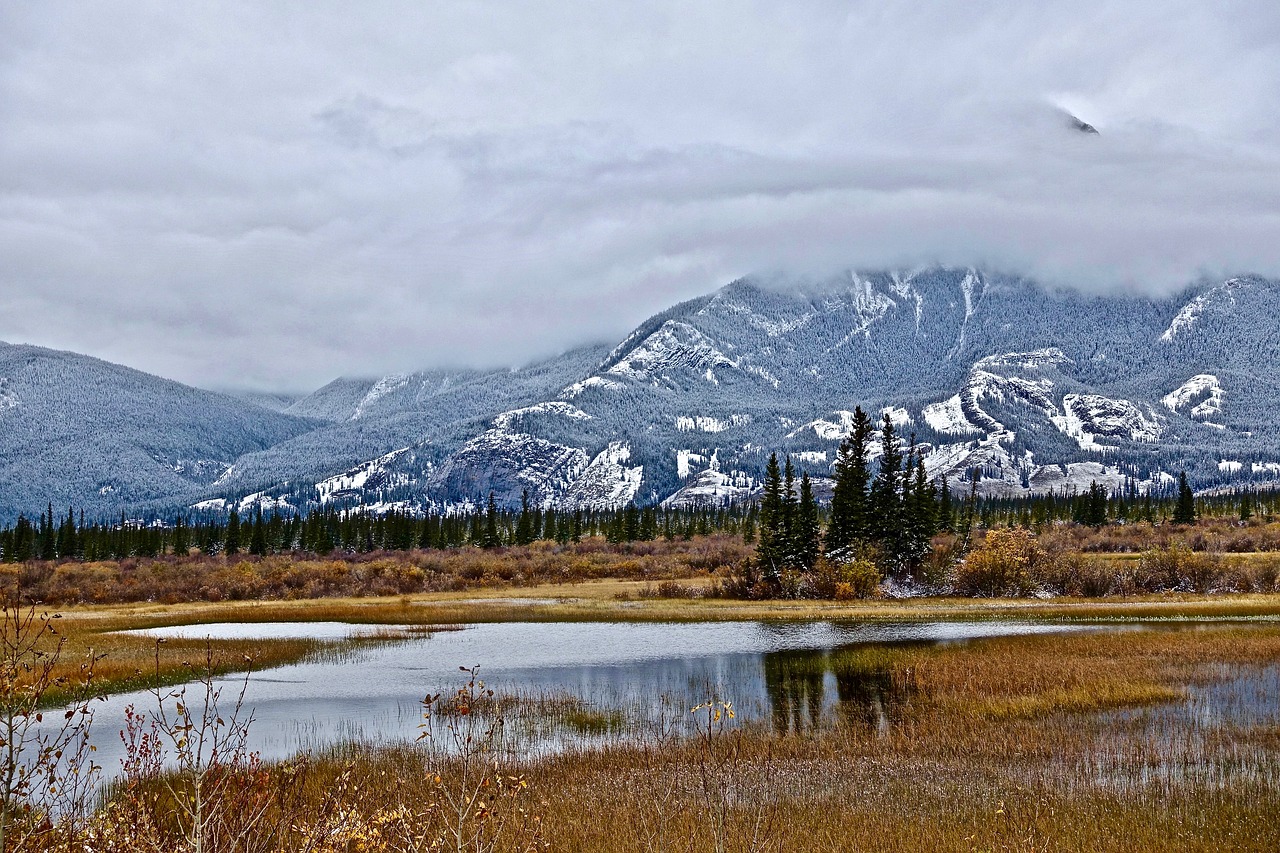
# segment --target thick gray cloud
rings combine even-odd
[[[1167,291],[1203,274],[1280,269],[1280,7],[1269,0],[1023,3],[612,3],[186,4],[129,2],[0,6],[0,338],[81,350],[202,385],[308,388],[335,376],[446,364],[516,363],[587,340],[615,338],[650,313],[748,272],[937,262],[992,265],[1074,285]],[[1096,137],[1070,129],[1068,112],[1099,128]]]

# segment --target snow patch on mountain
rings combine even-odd
[[[740,503],[750,499],[758,490],[755,478],[737,470],[726,473],[720,471],[714,466],[698,473],[694,480],[684,486],[662,501],[662,506],[670,508],[689,508],[703,506],[723,506],[733,503]]]
[[[839,441],[851,434],[854,421],[854,413],[846,410],[840,410],[832,413],[831,418],[814,420],[788,433],[786,437],[790,439],[795,438],[807,430],[812,430],[818,438],[834,441]]]
[[[577,407],[565,402],[556,401],[537,404],[501,413],[492,420],[494,428],[504,430],[513,430],[521,423],[526,416],[536,414],[555,414],[574,420],[584,421],[591,420],[592,416]]]
[[[903,428],[912,425],[914,421],[909,411],[904,407],[887,406],[880,410],[881,418],[887,416],[895,428]]]
[[[675,418],[675,429],[680,432],[693,432],[716,433],[723,432],[731,428],[742,427],[751,424],[751,418],[747,415],[734,414],[725,419],[708,416],[679,416]]]
[[[801,451],[788,454],[794,459],[800,462],[817,465],[825,465],[827,462],[827,453],[824,451]]]
[[[699,373],[715,367],[737,367],[737,362],[719,350],[712,339],[690,324],[682,321],[669,320],[623,357],[619,362],[608,369],[609,374],[639,381],[655,382],[668,378],[672,372],[688,370]]]
[[[377,401],[407,386],[411,378],[411,374],[404,373],[388,375],[378,380],[355,407],[351,420],[357,420],[362,417],[367,407],[371,406]]]
[[[688,478],[693,470],[693,466],[697,466],[700,469],[708,464],[708,457],[686,449],[678,449],[676,452],[677,470],[677,476],[683,480]]]
[[[316,483],[320,504],[327,504],[336,498],[348,496],[359,496],[361,491],[398,484],[407,481],[407,476],[389,471],[390,464],[412,448],[405,447],[361,464],[342,473]]]
[[[1246,279],[1232,278],[1187,302],[1178,312],[1160,338],[1162,342],[1171,342],[1179,335],[1189,331],[1209,308],[1219,304],[1229,309],[1236,305],[1236,292],[1250,283]]]
[[[1198,374],[1189,379],[1179,387],[1162,398],[1161,403],[1172,412],[1180,412],[1183,407],[1193,404],[1188,414],[1195,419],[1205,419],[1221,413],[1225,396],[1225,392],[1217,376],[1210,374]]]
[[[1243,463],[1237,460],[1228,460],[1224,459],[1219,461],[1218,465],[1218,469],[1223,472],[1230,473],[1239,473],[1244,467]]]
[[[14,408],[20,404],[19,398],[11,386],[10,380],[6,377],[0,377],[0,411],[2,411]]]
[[[634,500],[643,480],[643,465],[632,467],[625,464],[631,459],[631,446],[625,441],[614,441],[592,459],[590,463],[570,484],[560,497],[557,503],[566,508],[601,509],[614,509],[624,506]]]
[[[1112,399],[1098,395],[1068,394],[1063,399],[1063,414],[1049,417],[1061,432],[1076,440],[1082,449],[1093,451],[1114,450],[1116,446],[1098,443],[1098,437],[1112,437],[1138,442],[1155,442],[1163,432],[1163,426],[1152,412],[1145,413],[1132,401]]]
[[[573,399],[580,395],[588,388],[600,388],[606,390],[618,390],[624,388],[624,384],[599,376],[592,376],[579,382],[573,383],[562,390],[561,396],[567,399]]]
[[[929,427],[938,432],[950,435],[961,435],[983,432],[980,428],[970,423],[966,418],[964,414],[961,396],[957,394],[943,401],[926,405],[922,411],[922,416]]]

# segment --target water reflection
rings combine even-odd
[[[799,732],[823,726],[834,720],[842,724],[884,732],[898,716],[908,697],[908,686],[904,680],[895,679],[893,667],[887,659],[862,645],[828,650],[790,650],[768,653],[762,656],[765,693],[773,728],[779,734]]]
[[[619,708],[627,717],[629,733],[644,732],[674,705],[686,709],[712,698],[732,700],[743,722],[755,721],[790,732],[841,720],[882,730],[892,723],[906,697],[892,676],[889,650],[913,643],[947,642],[995,636],[1093,630],[1098,627],[1003,622],[857,623],[816,621],[797,623],[737,622],[703,623],[493,623],[385,644],[363,646],[338,659],[318,658],[252,675],[244,700],[254,715],[250,746],[270,759],[350,740],[413,741],[417,736],[423,695],[451,691],[459,682],[458,667],[479,665],[482,679],[502,693],[572,700],[596,713]],[[131,704],[144,712],[154,707],[154,698],[144,692],[114,696],[98,708],[99,759],[108,769],[117,766],[123,709]],[[553,737],[527,747],[555,749],[560,739]],[[227,626],[206,626],[187,635],[216,634]],[[280,635],[293,635],[297,626],[268,626]],[[227,690],[238,690],[239,678],[223,681]],[[157,629],[161,636],[181,629]]]

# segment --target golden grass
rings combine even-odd
[[[832,725],[780,733],[763,722],[733,721],[703,738],[680,738],[658,731],[646,739],[551,755],[499,758],[510,797],[494,803],[495,850],[550,850],[598,853],[645,851],[875,851],[904,850],[1019,851],[1274,850],[1280,848],[1280,739],[1274,722],[1250,728],[1202,729],[1194,719],[1153,722],[1134,710],[1119,718],[1096,712],[1174,700],[1193,686],[1252,672],[1280,661],[1280,625],[1209,625],[1194,630],[1091,632],[1000,638],[936,646],[908,645],[857,648],[833,653],[801,675],[882,676],[883,694],[875,698],[889,725],[873,725],[857,713],[840,714]],[[246,779],[269,812],[256,836],[260,851],[296,850],[324,836],[323,850],[425,850],[424,838],[440,838],[450,826],[445,794],[466,772],[455,759],[417,747],[346,746],[283,764]],[[493,703],[513,720],[542,719],[570,731],[612,730],[619,709],[597,708],[565,695],[507,695],[499,683]],[[121,798],[103,833],[149,824]]]

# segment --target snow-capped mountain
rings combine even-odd
[[[194,488],[157,489],[148,505],[219,507],[217,500],[299,508],[352,503],[414,510],[480,503],[492,491],[499,501],[514,505],[525,491],[547,506],[614,506],[631,500],[675,504],[749,499],[771,451],[785,452],[823,488],[855,406],[889,417],[904,438],[913,434],[931,476],[950,478],[955,489],[975,467],[988,495],[1087,488],[1090,482],[1158,488],[1184,468],[1201,488],[1280,476],[1280,309],[1280,283],[1250,276],[1202,283],[1168,299],[1047,289],[1025,279],[973,270],[936,269],[844,274],[821,279],[746,278],[643,322],[616,347],[587,347],[520,370],[428,372],[336,381],[285,408],[282,435],[232,455],[209,453],[224,469],[211,469]],[[0,375],[0,422],[19,408],[25,392]]]

